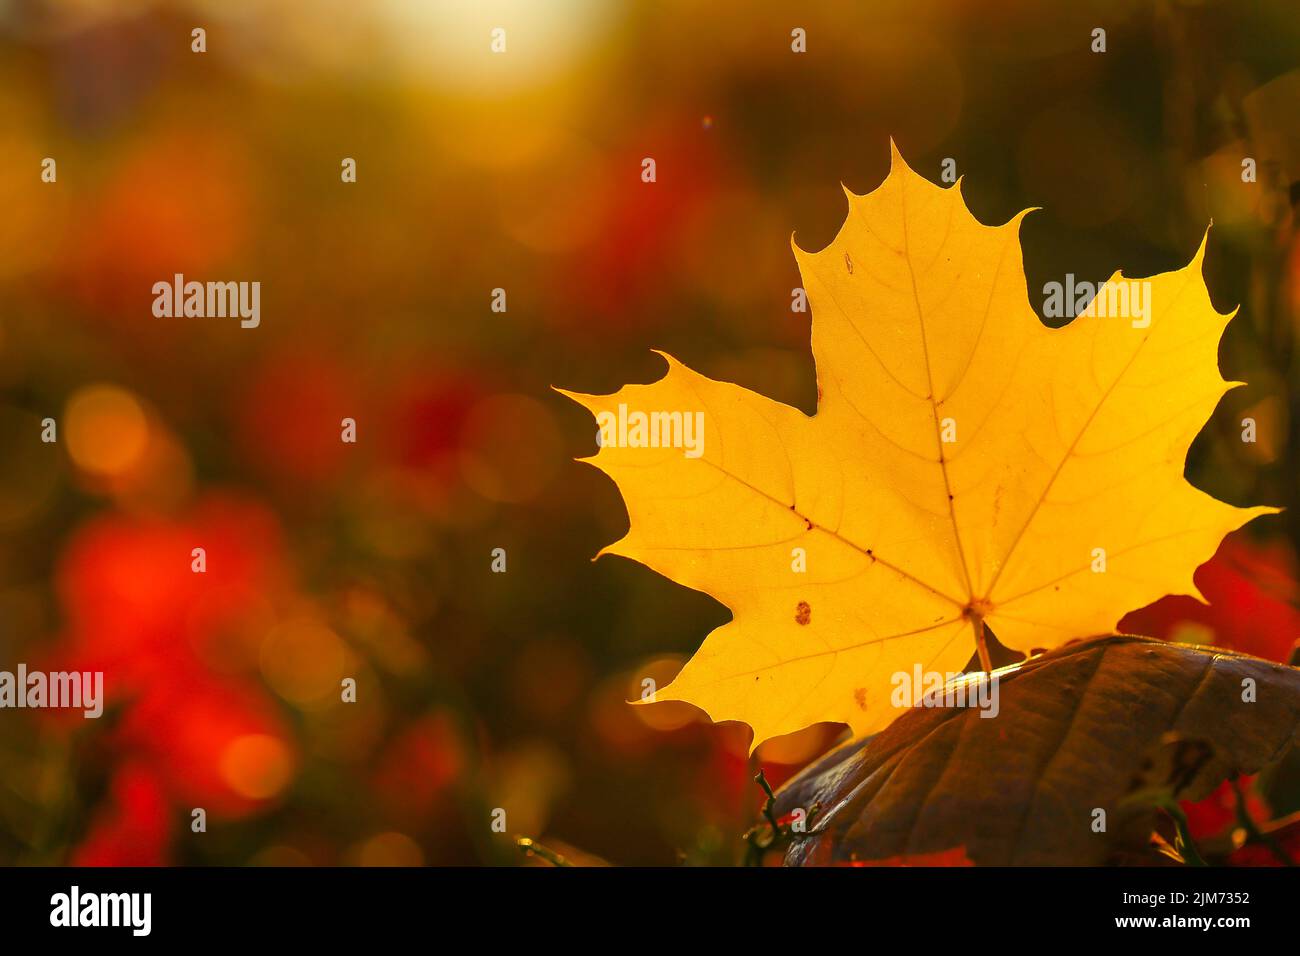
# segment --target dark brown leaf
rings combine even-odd
[[[1081,641],[999,673],[999,714],[989,720],[973,708],[913,708],[873,738],[849,742],[805,770],[777,793],[777,815],[815,806],[807,834],[793,842],[785,860],[790,865],[826,864],[928,854],[960,845],[977,865],[1093,865],[1142,855],[1158,813],[1144,796],[1159,791],[1174,799],[1200,799],[1227,777],[1256,771],[1280,758],[1300,733],[1300,670],[1223,650],[1166,643],[1142,637],[1120,636]],[[1255,681],[1255,702],[1243,702],[1243,680]],[[1096,810],[1105,810],[1106,832],[1095,832]]]

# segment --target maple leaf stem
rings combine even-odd
[[[986,639],[984,622],[982,616],[972,613],[971,617],[974,627],[976,644],[981,666],[986,673],[992,673],[991,659]]]
[[[762,812],[775,834],[780,833],[780,825],[773,811],[775,800],[774,792],[766,779],[764,770],[760,768],[759,772],[754,779],[764,792],[766,796],[766,800]]]

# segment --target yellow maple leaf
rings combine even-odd
[[[1170,593],[1198,595],[1191,576],[1230,531],[1273,508],[1233,508],[1192,487],[1182,476],[1189,446],[1229,386],[1219,375],[1216,347],[1230,317],[1215,312],[1201,275],[1204,241],[1187,268],[1136,281],[1115,273],[1086,313],[1055,331],[1041,323],[1029,303],[1019,244],[1021,213],[1002,226],[985,226],[972,217],[957,187],[942,189],[912,171],[894,148],[887,180],[866,196],[848,194],[849,216],[835,239],[819,253],[793,248],[813,312],[812,341],[820,397],[814,417],[733,384],[707,379],[670,358],[664,378],[605,396],[564,393],[597,414],[603,440],[591,462],[617,482],[630,515],[628,535],[602,551],[630,558],[726,604],[734,618],[713,632],[658,700],[683,699],[719,720],[742,720],[754,728],[754,743],[822,721],[847,722],[858,735],[878,731],[899,713],[890,700],[893,674],[960,672],[975,651],[978,628],[989,627],[1004,646],[1024,651],[1112,630],[1125,613]]]

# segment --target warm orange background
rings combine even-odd
[[[1232,539],[1203,585],[1213,608],[1167,601],[1131,626],[1284,658],[1296,633],[1297,409],[1300,254],[1294,209],[1300,170],[1300,16],[1294,2],[889,2],[855,3],[381,2],[174,3],[68,0],[0,8],[0,664],[104,669],[110,710],[100,721],[0,710],[0,861],[26,863],[515,863],[514,834],[623,863],[733,863],[757,806],[756,765],[778,781],[835,738],[831,727],[768,743],[750,763],[744,728],[709,725],[685,705],[630,709],[646,676],[665,683],[725,610],[621,559],[589,560],[627,521],[612,483],[570,459],[592,452],[595,426],[548,386],[601,392],[658,375],[657,347],[703,371],[812,410],[808,315],[791,313],[791,232],[809,249],[829,241],[846,209],[839,182],[865,192],[886,173],[891,134],[914,167],[933,178],[952,156],[975,214],[990,223],[1038,205],[1023,230],[1030,290],[1053,280],[1147,274],[1185,264],[1213,217],[1206,279],[1218,307],[1243,306],[1222,347],[1224,376],[1251,384],[1229,394],[1193,450],[1190,478],[1223,500],[1289,507]],[[179,272],[195,280],[260,280],[263,322],[153,317],[151,285]],[[1300,772],[1267,795],[1278,812],[1300,807]],[[359,702],[339,703],[340,677],[358,678]],[[1259,183],[1240,182],[1243,156],[1258,158]],[[341,418],[358,420],[358,444],[339,442]],[[59,420],[58,444],[38,441],[45,416]],[[1244,415],[1259,421],[1256,445],[1238,440]],[[208,549],[207,575],[189,571],[194,546]],[[208,810],[208,833],[190,832],[190,809]],[[340,183],[342,158],[357,159],[358,183]],[[494,807],[507,809],[508,834],[489,830]],[[208,53],[190,52],[193,27],[206,28]],[[45,156],[57,159],[58,183],[39,181]],[[507,549],[508,573],[489,572],[495,547]],[[1089,50],[1096,26],[1107,28],[1108,53]],[[807,30],[807,54],[791,52],[792,28]],[[656,159],[657,183],[640,182],[642,158]],[[506,55],[488,48],[496,26],[507,29]],[[488,309],[496,287],[507,290],[508,313]]]

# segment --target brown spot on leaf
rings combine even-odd
[[[807,602],[802,601],[798,603],[796,610],[795,620],[800,626],[805,626],[810,622],[811,612],[811,607]]]
[[[866,700],[866,689],[861,687],[854,690],[854,699],[858,707],[864,711],[867,709]]]

